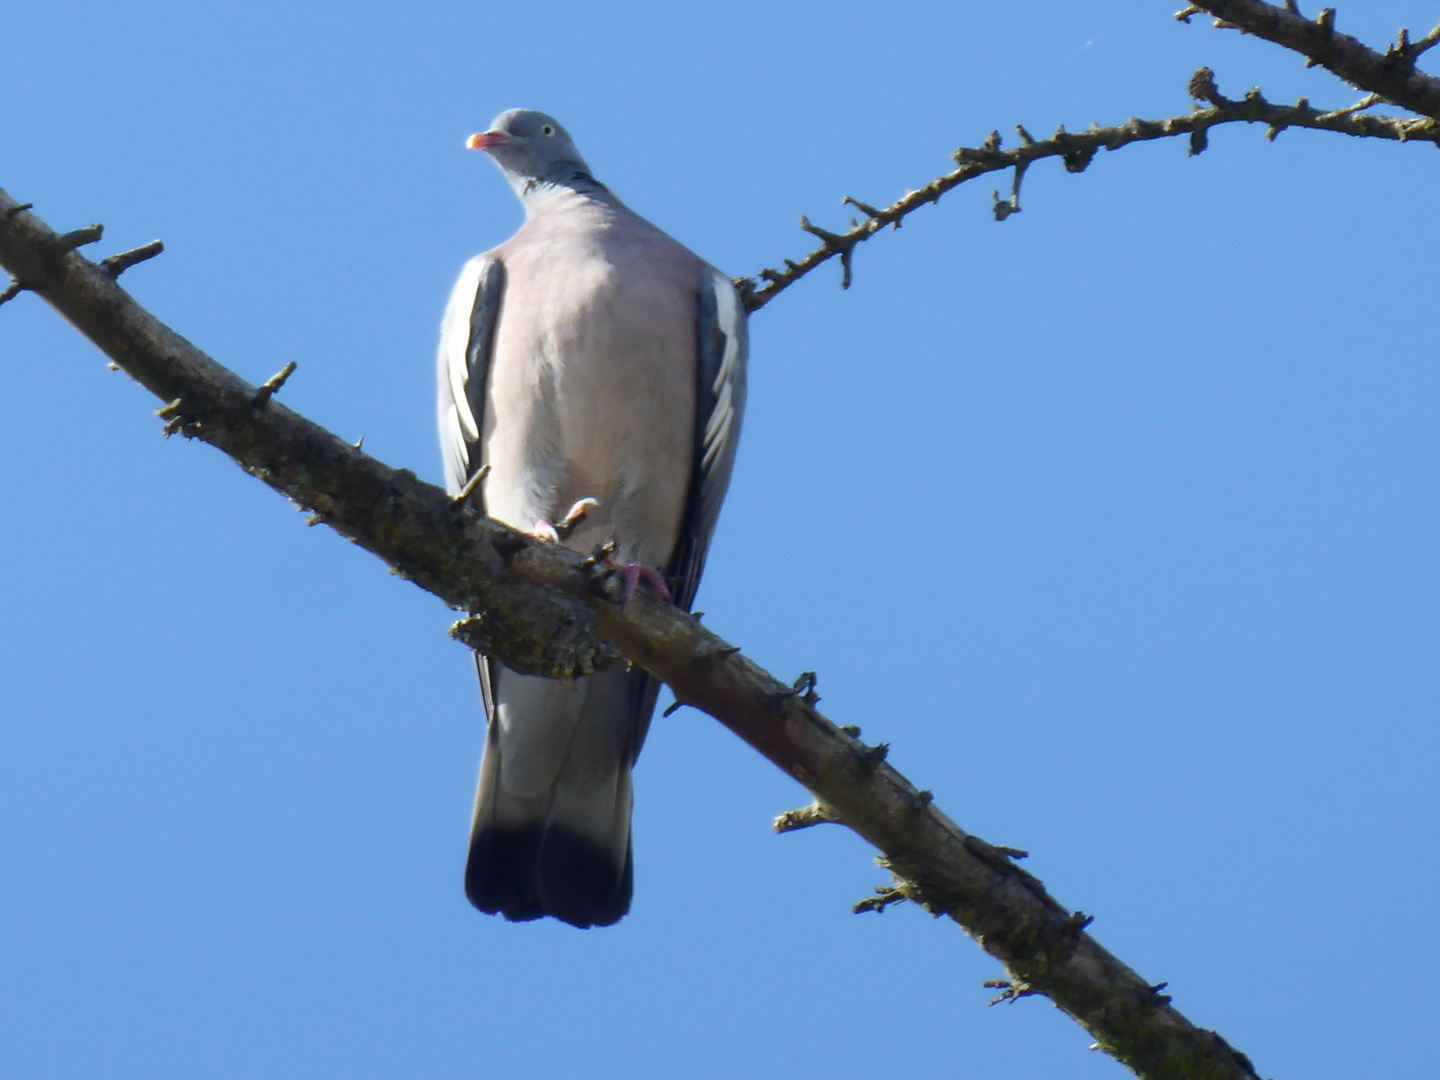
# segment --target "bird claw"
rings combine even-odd
[[[585,519],[590,510],[598,508],[600,504],[596,498],[586,497],[575,502],[561,522],[553,527],[561,540],[567,539],[570,535]]]
[[[585,497],[575,502],[566,515],[561,524],[572,527],[583,519],[589,510],[596,509],[600,506],[599,500],[592,497]]]
[[[600,504],[596,498],[586,497],[575,502],[561,521],[553,524],[548,519],[537,519],[532,529],[526,534],[542,542],[557,543],[568,538],[577,526],[582,523],[590,510],[598,508]]]

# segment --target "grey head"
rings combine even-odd
[[[528,205],[532,196],[557,186],[573,186],[576,181],[594,183],[590,170],[567,131],[551,116],[534,110],[510,109],[497,116],[487,131],[473,135],[466,142],[468,148],[481,150],[490,155],[521,199]]]

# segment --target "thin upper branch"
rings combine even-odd
[[[1334,111],[1317,110],[1303,97],[1293,105],[1273,105],[1256,88],[1240,100],[1227,99],[1214,90],[1213,72],[1202,68],[1190,82],[1191,96],[1209,103],[1184,115],[1155,120],[1133,118],[1121,124],[1071,133],[1062,126],[1048,139],[1036,141],[1019,125],[1020,145],[1005,151],[997,131],[979,148],[959,148],[953,155],[958,167],[880,209],[848,196],[842,201],[860,210],[866,217],[844,232],[836,233],[821,229],[802,216],[801,229],[822,239],[820,245],[799,261],[785,260],[783,269],[765,268],[754,277],[737,280],[748,311],[756,311],[796,281],[837,256],[844,267],[842,286],[849,287],[854,249],[889,226],[896,228],[914,211],[933,204],[954,188],[984,175],[1013,168],[1017,173],[1010,200],[995,199],[995,214],[1001,220],[1019,210],[1019,179],[1031,163],[1047,158],[1061,158],[1068,171],[1078,173],[1087,168],[1099,150],[1113,151],[1132,144],[1189,135],[1192,155],[1201,152],[1207,144],[1207,132],[1214,127],[1232,123],[1264,124],[1271,139],[1287,128],[1301,128],[1383,140],[1440,144],[1440,125],[1435,120],[1358,114],[1367,104]],[[1211,92],[1196,92],[1203,81]]]
[[[1440,78],[1418,71],[1415,61],[1440,40],[1440,26],[1413,43],[1404,29],[1395,43],[1382,53],[1335,29],[1335,8],[1322,8],[1314,20],[1302,17],[1294,0],[1282,7],[1259,0],[1196,0],[1176,15],[1187,22],[1190,15],[1202,12],[1215,16],[1221,28],[1235,28],[1273,42],[1307,57],[1310,64],[1321,66],[1360,89],[1376,93],[1392,103],[1420,114],[1440,121]]]
[[[0,263],[45,299],[120,366],[167,403],[158,412],[170,428],[208,443],[442,600],[475,613],[457,627],[457,636],[524,670],[574,677],[605,662],[615,648],[671,686],[678,700],[707,711],[814,793],[828,813],[876,846],[901,882],[884,902],[910,899],[951,917],[1009,969],[1012,980],[1048,997],[1086,1028],[1103,1048],[1143,1077],[1255,1079],[1250,1062],[1213,1032],[1195,1027],[1161,993],[1084,932],[1091,918],[1062,906],[1004,850],[966,833],[933,805],[932,799],[885,762],[885,746],[865,746],[854,728],[839,729],[816,710],[813,674],[788,685],[768,673],[689,615],[641,592],[623,606],[615,603],[602,565],[557,545],[542,545],[480,515],[405,470],[393,470],[270,398],[255,404],[260,391],[216,363],[140,307],[106,269],[65,248],[58,234],[0,190]]]

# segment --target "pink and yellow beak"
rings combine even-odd
[[[474,134],[467,139],[465,146],[469,149],[475,150],[488,151],[494,148],[506,145],[512,140],[512,136],[502,131],[493,130]]]

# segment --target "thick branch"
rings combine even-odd
[[[1095,1036],[1099,1045],[1144,1077],[1255,1078],[1249,1062],[1214,1033],[1196,1028],[1151,986],[1083,931],[1090,918],[1064,908],[1002,850],[964,832],[884,760],[883,746],[866,747],[855,729],[839,729],[816,710],[813,674],[787,686],[682,611],[640,592],[623,608],[610,599],[601,567],[557,545],[538,545],[504,526],[475,516],[406,470],[393,470],[257,391],[168,329],[135,302],[106,271],[58,244],[56,234],[0,190],[0,262],[167,404],[159,411],[181,432],[214,444],[245,468],[448,603],[476,613],[458,631],[464,640],[532,669],[576,676],[607,657],[607,641],[670,685],[679,700],[707,711],[812,791],[831,815],[878,847],[902,884],[884,893],[884,904],[907,898],[950,916],[1008,968],[1014,984],[1047,995]]]
[[[1351,36],[1334,31],[1335,10],[1324,7],[1313,21],[1302,16],[1292,0],[1285,8],[1258,0],[1197,0],[1177,16],[1188,21],[1189,15],[1202,11],[1217,17],[1219,24],[1261,37],[1306,56],[1312,64],[1322,66],[1354,86],[1378,94],[1394,104],[1440,121],[1440,79],[1415,69],[1415,60],[1437,42],[1435,31],[1412,44],[1406,32],[1382,54]]]
[[[801,229],[821,238],[822,244],[798,262],[786,259],[784,269],[763,268],[755,278],[737,279],[748,311],[755,311],[807,274],[838,255],[844,267],[842,287],[849,287],[854,248],[889,226],[897,228],[907,216],[964,183],[987,174],[1015,168],[1018,178],[1009,201],[996,200],[995,214],[1000,221],[1019,210],[1019,176],[1035,161],[1058,156],[1072,174],[1085,171],[1099,150],[1113,151],[1132,144],[1188,136],[1192,155],[1204,150],[1210,128],[1231,123],[1264,124],[1271,139],[1286,128],[1294,127],[1401,142],[1416,141],[1440,144],[1440,123],[1427,119],[1358,115],[1352,109],[1317,111],[1304,97],[1292,106],[1271,104],[1255,89],[1240,101],[1196,92],[1197,77],[1191,81],[1192,96],[1210,103],[1185,115],[1156,120],[1131,119],[1121,124],[1070,134],[1062,125],[1050,139],[1036,141],[1017,125],[1022,145],[1003,151],[998,131],[980,148],[960,148],[953,155],[959,167],[880,209],[847,196],[843,201],[867,216],[844,233],[827,233],[802,216]]]

